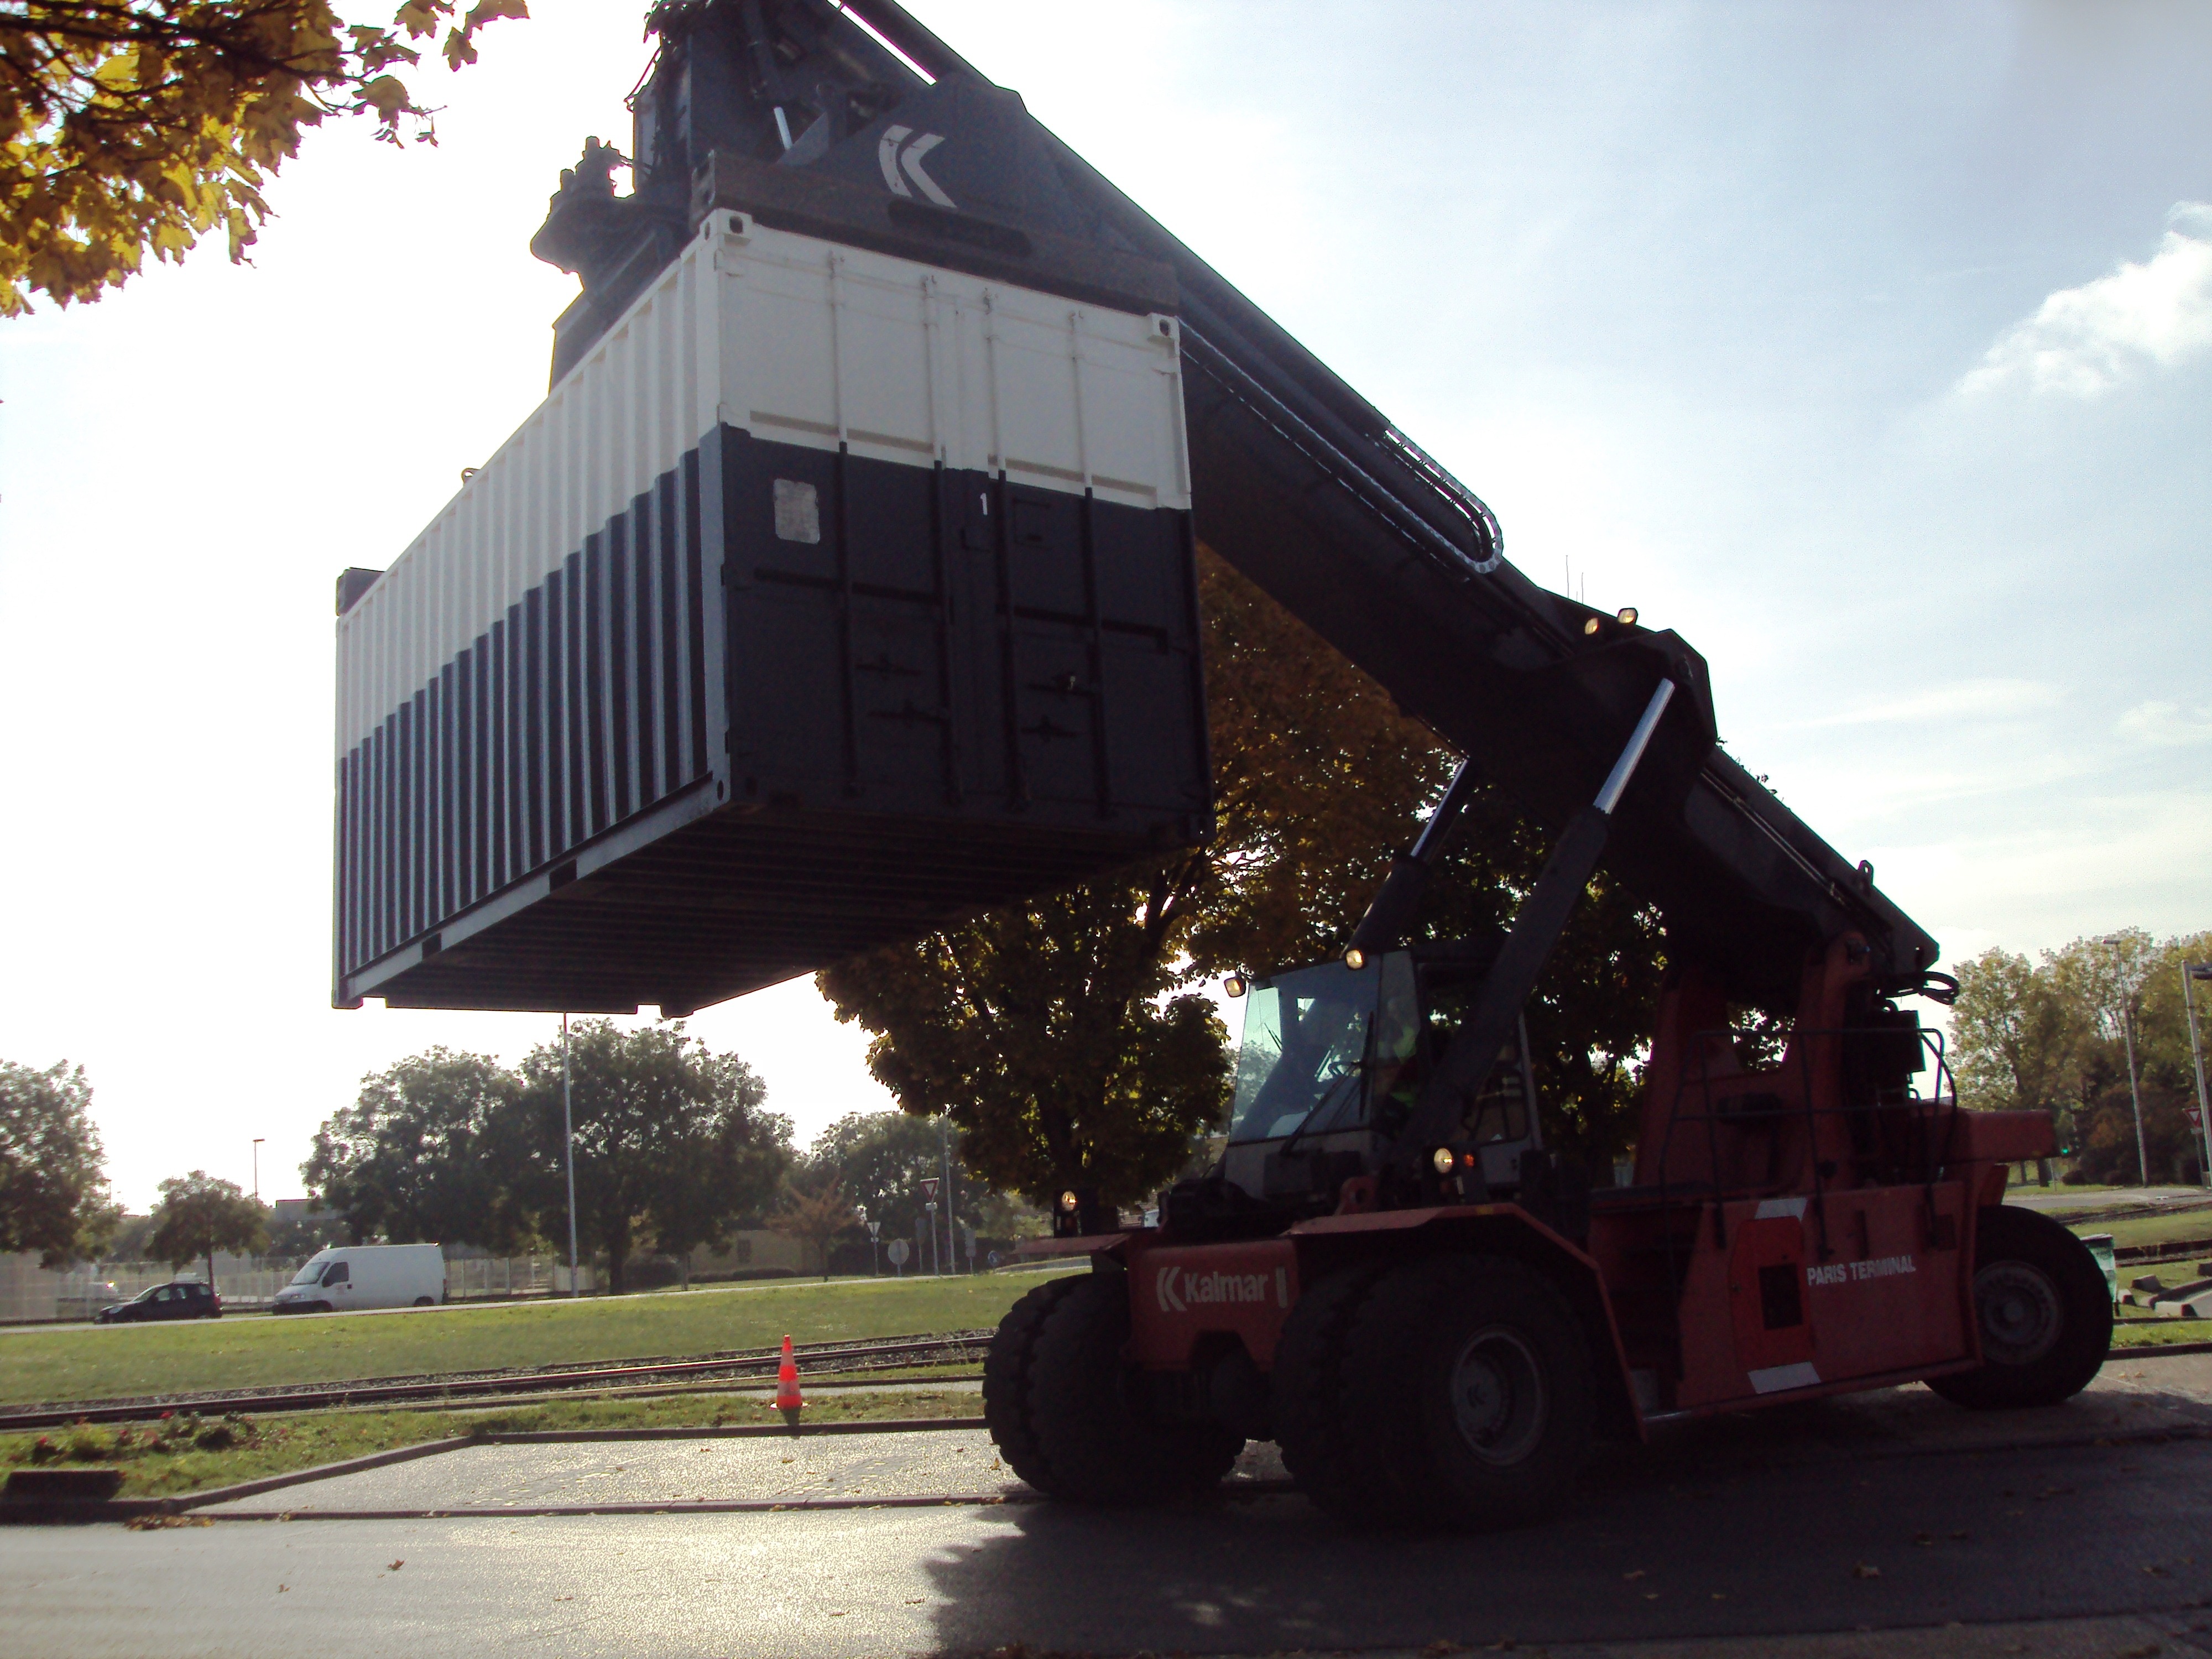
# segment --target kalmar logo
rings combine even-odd
[[[911,199],[915,191],[908,187],[908,179],[928,201],[939,207],[957,210],[957,204],[923,168],[923,161],[929,153],[945,141],[944,134],[925,133],[915,137],[912,128],[895,125],[885,131],[878,141],[878,163],[887,186],[896,195]]]
[[[1156,1298],[1162,1313],[1182,1314],[1194,1305],[1200,1308],[1224,1304],[1264,1304],[1269,1300],[1270,1276],[1266,1273],[1198,1273],[1175,1265],[1160,1268],[1156,1277]],[[1287,1268],[1278,1267],[1273,1271],[1272,1288],[1277,1306],[1285,1310],[1290,1306]]]

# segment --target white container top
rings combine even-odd
[[[916,465],[1003,473],[1012,482],[1146,507],[1189,507],[1178,326],[1171,316],[1129,314],[758,224],[746,213],[716,210],[671,264],[340,621],[337,751],[341,757],[617,514],[679,464],[718,422],[766,440]]]

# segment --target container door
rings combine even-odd
[[[874,811],[942,813],[957,789],[952,708],[951,614],[940,475],[933,466],[908,466],[732,435],[726,530],[733,770],[739,799]]]

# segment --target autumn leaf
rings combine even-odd
[[[325,0],[195,0],[155,5],[117,5],[110,0],[14,0],[0,15],[0,316],[23,313],[38,294],[61,304],[95,300],[143,270],[146,258],[179,261],[208,233],[221,230],[234,263],[243,262],[269,212],[262,186],[297,153],[305,132],[333,115],[372,113],[380,140],[435,142],[431,114],[398,71],[416,66],[422,54],[405,41],[448,28],[443,53],[453,68],[475,58],[474,35],[492,21],[527,16],[522,0],[484,0],[461,16],[458,0],[408,0],[388,26],[342,21]]]

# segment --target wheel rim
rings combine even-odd
[[[2044,1357],[2057,1345],[2063,1326],[2062,1303],[2056,1285],[2045,1273],[2026,1262],[2014,1260],[1997,1262],[1979,1269],[1975,1277],[1975,1299],[1985,1363],[2013,1365],[2028,1364]]]
[[[1493,1466],[1508,1466],[1526,1459],[1540,1440],[1549,1413],[1543,1369],[1531,1345],[1517,1332],[1504,1327],[1491,1327],[1473,1334],[1462,1346],[1450,1374],[1449,1389],[1455,1426],[1469,1450],[1480,1461]]]

